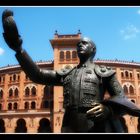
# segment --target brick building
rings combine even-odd
[[[19,132],[28,133],[40,133],[44,132],[49,133],[51,132],[56,133],[60,133],[61,123],[62,125],[62,120],[64,112],[63,105],[63,88],[58,86],[52,87],[50,86],[37,84],[32,82],[21,69],[20,65],[8,65],[8,66],[0,68],[0,132],[9,133],[21,133]],[[36,63],[40,68],[44,69],[48,69],[57,70],[66,67],[72,67],[78,64],[78,60],[76,50],[76,44],[81,36],[80,32],[77,34],[63,35],[59,35],[55,33],[54,37],[50,42],[52,46],[54,53],[54,61],[44,61],[46,62],[41,61]],[[102,60],[98,59],[94,60],[96,64],[103,65],[107,65],[111,67],[116,71],[116,75],[123,88],[126,95],[133,102],[140,106],[140,63],[122,61],[114,60]],[[122,118],[122,122],[128,133],[136,133],[140,132],[140,119],[136,117],[126,115]],[[106,97],[108,96],[106,93]]]

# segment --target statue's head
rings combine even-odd
[[[89,58],[90,56],[91,59],[94,58],[94,57],[96,53],[96,46],[94,42],[89,38],[85,37],[81,38],[77,44],[77,53],[79,58],[88,57]]]

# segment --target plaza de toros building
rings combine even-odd
[[[63,105],[63,88],[58,86],[52,87],[50,86],[37,84],[32,82],[21,69],[20,65],[8,65],[8,66],[0,68],[0,132],[3,133],[52,133],[50,132],[56,133],[60,133],[61,125],[64,112]],[[54,54],[54,61],[41,61],[36,63],[40,68],[44,69],[48,69],[57,70],[66,67],[73,67],[78,64],[78,59],[76,51],[76,44],[79,40],[81,36],[81,33],[66,35],[60,35],[56,32],[53,39],[50,42],[52,46]],[[116,75],[123,88],[126,95],[131,101],[140,106],[140,63],[122,61],[114,60],[102,60],[98,59],[94,60],[96,64],[109,66],[116,70]],[[134,117],[129,115],[126,115],[121,119],[127,133],[140,133],[140,120],[138,117]],[[106,98],[109,96],[106,94]]]

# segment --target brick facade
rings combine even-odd
[[[19,132],[28,133],[34,133],[43,132],[48,133],[52,132],[56,133],[60,133],[61,129],[62,120],[64,112],[63,105],[63,88],[58,86],[52,87],[45,85],[40,85],[32,82],[26,75],[22,70],[19,65],[9,66],[11,65],[4,67],[0,67],[0,132],[11,133],[21,133]],[[36,63],[40,68],[44,69],[48,69],[57,70],[66,67],[72,67],[78,64],[79,61],[77,57],[76,50],[76,44],[81,36],[80,31],[78,34],[68,35],[59,35],[56,33],[54,37],[50,42],[52,46],[54,53],[54,60],[45,62],[41,61]],[[140,63],[119,61],[117,60],[111,61],[113,60],[101,60],[97,59],[99,60],[94,60],[96,64],[103,65],[107,65],[111,67],[116,71],[116,75],[124,90],[126,95],[130,100],[134,102],[140,107]],[[140,132],[140,120],[136,117],[126,115],[121,119],[126,127],[126,131],[130,133],[136,133]]]

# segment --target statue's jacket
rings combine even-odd
[[[115,71],[113,70],[109,67],[103,66],[99,66],[92,63],[89,65],[84,64],[82,65],[78,65],[75,67],[70,69],[66,68],[57,71],[40,69],[32,60],[24,50],[23,50],[15,55],[25,73],[26,73],[32,81],[41,84],[45,84],[54,86],[55,85],[64,87],[64,103],[65,113],[63,122],[63,126],[69,126],[74,127],[76,131],[83,132],[90,128],[93,124],[87,120],[85,121],[83,120],[87,117],[85,115],[84,118],[81,114],[86,114],[86,111],[94,106],[94,103],[101,103],[110,107],[111,107],[112,113],[113,114],[109,119],[105,121],[108,126],[109,122],[116,129],[112,131],[119,132],[123,132],[123,128],[121,128],[120,123],[117,118],[116,116],[118,116],[123,115],[127,113],[131,115],[138,116],[140,116],[140,111],[138,107],[133,103],[127,99],[120,84],[116,78],[115,75]],[[111,98],[105,99],[104,96],[107,90]],[[72,113],[75,110],[81,115],[79,116]],[[112,126],[108,127],[106,132],[111,132],[111,130]],[[71,120],[68,120],[70,117],[71,114]]]
[[[69,107],[73,108],[77,107],[82,109],[83,108],[91,108],[94,104],[95,103],[101,103],[103,100],[104,96],[102,84],[102,78],[97,75],[99,67],[98,66],[93,64],[88,66],[85,64],[81,66],[79,65],[77,66],[72,69],[63,69],[61,73],[61,71],[58,71],[58,74],[62,76],[64,91],[64,108]],[[111,72],[105,72],[107,73],[103,75],[106,77],[109,77],[107,76],[112,75],[116,72],[113,71],[109,71]],[[103,69],[103,66],[102,67]]]

